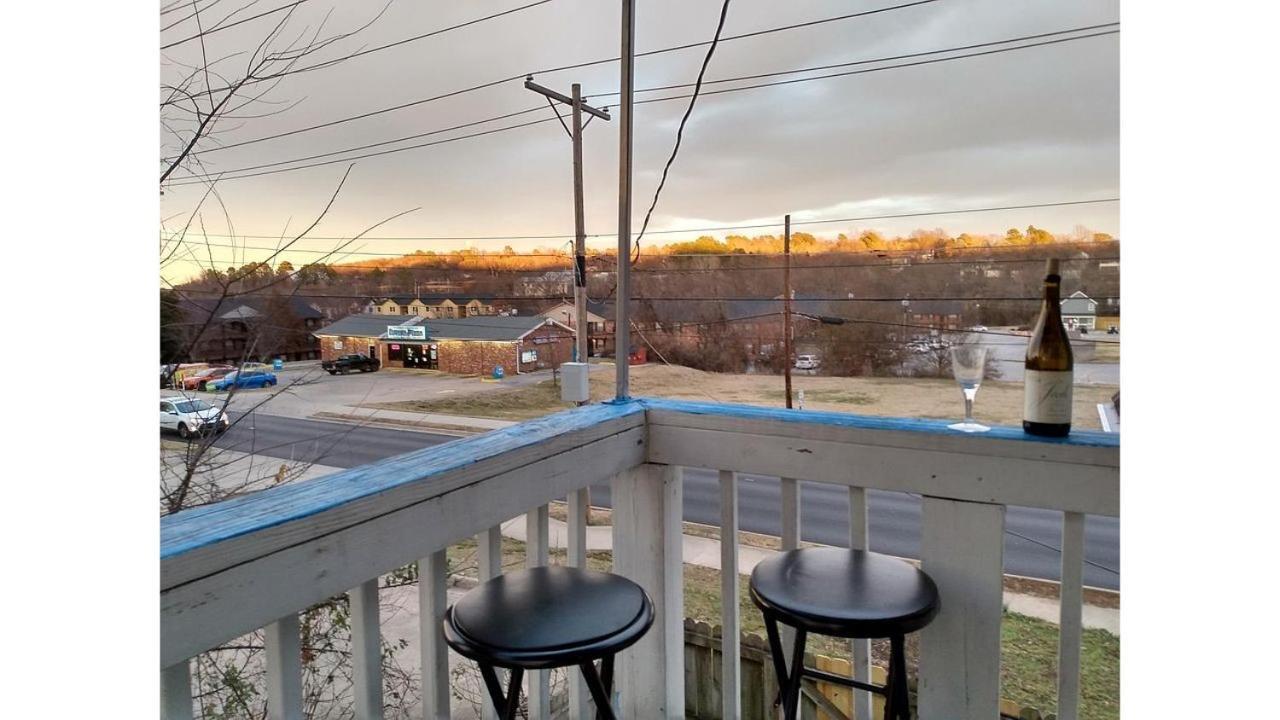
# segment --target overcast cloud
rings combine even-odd
[[[657,230],[773,221],[786,213],[809,219],[1060,201],[1119,196],[1119,36],[1107,36],[973,59],[704,97],[698,103],[651,227]],[[570,143],[557,122],[359,161],[331,214],[314,234],[340,237],[409,207],[423,208],[378,230],[377,236],[559,235],[572,232]],[[556,0],[539,7],[287,79],[269,97],[302,104],[278,116],[249,120],[217,137],[228,143],[311,125],[542,68],[615,56],[619,45],[619,2]],[[708,79],[909,53],[1118,21],[1116,2],[941,0],[928,5],[722,44],[711,62]],[[352,123],[201,156],[207,168],[221,171],[370,143],[533,107],[542,99],[515,82]],[[320,208],[343,172],[343,164],[224,182],[218,187],[239,233],[269,235],[300,226]],[[804,227],[823,236],[873,227],[890,233],[935,226],[958,232],[998,232],[1032,222],[1066,233],[1078,224],[1117,234],[1119,207],[1113,204]],[[639,0],[636,43],[639,51],[711,39],[720,1]],[[636,106],[634,226],[641,222],[688,100]],[[347,47],[378,45],[523,4],[396,0],[381,20]],[[617,229],[617,120],[591,122],[585,141],[588,233],[611,233]],[[729,35],[900,3],[896,0],[846,2],[733,0],[724,33]],[[636,60],[639,88],[694,81],[705,47]],[[329,29],[350,29],[377,12],[371,3],[308,0],[292,22],[298,28],[333,8]],[[612,64],[536,76],[539,83],[565,91],[579,81],[587,94],[617,91],[618,65]],[[273,22],[265,18],[208,37],[210,57],[255,46]],[[161,201],[165,217],[190,211],[203,191],[197,186],[171,188]],[[460,248],[466,243],[375,240],[362,249],[378,252]],[[476,241],[475,247],[527,249],[559,241]],[[192,64],[199,56],[199,42],[164,51],[171,59]],[[204,213],[209,233],[228,232],[220,212]],[[162,34],[167,43],[195,32],[189,22]],[[541,113],[497,123],[493,127],[543,117]],[[219,264],[233,261],[230,249],[221,249]],[[206,17],[217,18],[226,10],[217,4]],[[305,247],[326,248],[333,244],[314,240]],[[163,79],[178,70],[162,66]]]

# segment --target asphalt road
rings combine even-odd
[[[457,439],[451,436],[258,414],[239,423],[214,443],[220,448],[346,468]],[[1061,573],[1057,550],[1061,539],[1061,512],[1011,506],[1006,514],[1005,572],[1056,581]],[[871,549],[911,559],[919,557],[921,500],[903,493],[873,490],[868,493]],[[804,540],[845,546],[848,534],[848,504],[846,488],[817,483],[802,483],[802,535]],[[1091,516],[1086,519],[1084,583],[1093,586],[1119,590],[1119,557],[1119,519]],[[744,474],[739,485],[739,517],[742,530],[775,535],[780,534],[780,486],[777,478]],[[684,520],[712,525],[719,525],[718,474],[711,470],[687,469],[684,478]],[[592,487],[592,504],[611,507],[608,486]]]

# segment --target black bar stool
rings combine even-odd
[[[501,719],[516,719],[523,671],[579,666],[596,706],[598,718],[613,720],[611,702],[614,654],[638,641],[655,621],[652,602],[640,586],[621,576],[564,566],[545,566],[502,575],[477,586],[446,611],[443,624],[446,643],[461,655],[477,662],[489,694]],[[508,687],[504,694],[494,667],[510,669]]]
[[[925,573],[905,561],[872,552],[835,548],[812,548],[783,552],[758,564],[750,577],[750,596],[764,616],[780,692],[775,704],[782,703],[785,720],[797,718],[802,676],[885,695],[885,720],[910,720],[904,646],[904,635],[927,626],[940,609],[936,584]],[[809,632],[836,637],[865,639],[890,638],[891,650],[887,684],[881,687],[803,666],[806,638]],[[790,675],[776,624],[780,622],[797,629]]]

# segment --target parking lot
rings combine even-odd
[[[532,384],[551,377],[551,370],[507,377],[497,382],[482,378],[450,375],[434,371],[385,368],[375,372],[331,376],[320,368],[318,361],[286,364],[283,370],[276,372],[279,384],[273,388],[236,390],[227,409],[242,412],[256,411],[285,417],[308,418],[319,412],[344,413],[363,404],[412,399],[430,399],[456,393],[468,394]],[[226,400],[226,393],[190,393],[220,407]],[[162,390],[161,395],[178,394],[171,390]]]

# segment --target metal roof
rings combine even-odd
[[[452,319],[436,319],[419,316],[401,316],[370,313],[350,315],[314,332],[315,336],[330,336],[383,338],[389,325],[426,326],[429,340],[461,340],[516,341],[549,321],[545,318],[534,316],[481,316]],[[569,329],[555,322],[558,327]]]

